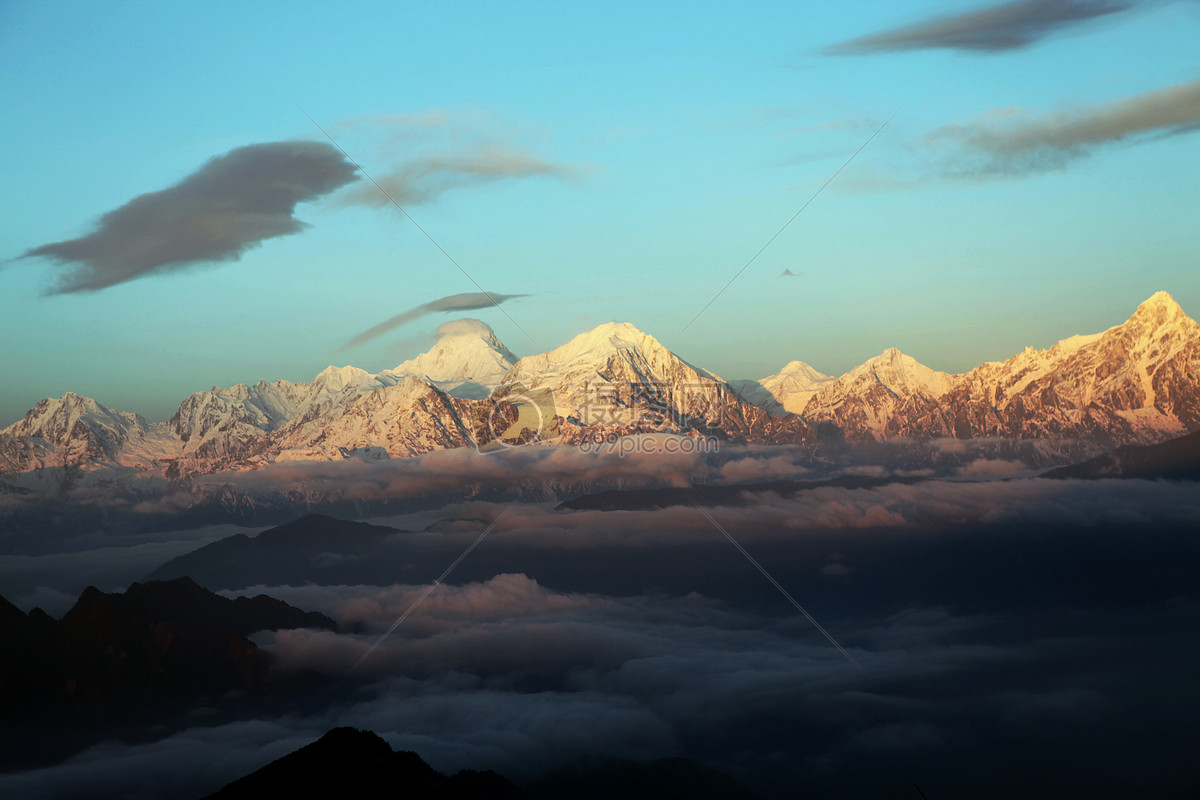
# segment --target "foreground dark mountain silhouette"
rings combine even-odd
[[[250,774],[231,783],[209,796],[210,800],[232,800],[278,796],[293,798],[331,798],[363,793],[405,797],[411,800],[522,800],[529,797],[497,773],[464,771],[448,777],[436,772],[415,753],[394,751],[384,740],[372,732],[343,727],[330,730],[317,741],[275,761]]]
[[[1134,445],[1121,447],[1080,463],[1053,469],[1043,475],[1048,478],[1079,478],[1088,479],[1111,478],[1132,478],[1178,480],[1200,480],[1200,430],[1159,444],[1143,446]]]
[[[495,772],[461,771],[449,777],[435,771],[414,752],[395,751],[373,732],[344,727],[331,730],[318,740],[226,786],[205,800],[247,800],[280,795],[292,798],[327,798],[344,796],[351,792],[403,797],[409,800],[550,800],[555,797],[588,800],[617,797],[632,800],[755,800],[756,796],[741,788],[729,777],[687,759],[666,759],[645,763],[611,759],[586,759],[521,788]]]
[[[212,594],[187,577],[167,582],[134,583],[126,592],[107,594],[89,586],[60,621],[36,607],[27,615],[0,597],[0,633],[5,643],[0,655],[0,715],[6,746],[0,755],[0,767],[9,768],[54,759],[97,739],[143,723],[165,721],[178,712],[205,705],[227,706],[271,692],[314,686],[314,677],[272,673],[272,659],[245,636],[258,630],[305,627],[336,629],[336,622],[321,614],[306,612],[264,595],[231,599]]]

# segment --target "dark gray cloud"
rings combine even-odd
[[[339,349],[344,350],[358,346],[396,328],[433,313],[454,311],[475,310],[492,307],[510,299],[527,296],[523,294],[508,294],[476,292],[451,295],[413,307],[376,325],[353,338]]]
[[[946,126],[931,132],[926,138],[926,145],[943,155],[943,171],[947,176],[973,178],[1015,175],[1061,168],[1103,146],[1132,140],[1194,132],[1200,128],[1200,79],[1122,99],[1108,104],[1086,107],[1035,118],[1021,109],[997,109],[971,122]]]
[[[307,226],[292,215],[297,204],[316,199],[357,180],[355,168],[332,146],[319,142],[285,141],[256,144],[238,148],[215,158],[171,188],[140,195],[102,216],[93,232],[79,238],[42,245],[26,252],[21,258],[41,257],[51,259],[66,268],[50,294],[95,291],[151,274],[170,272],[202,262],[237,261],[243,253],[267,239],[298,233]]]
[[[831,55],[858,55],[885,52],[932,49],[951,49],[987,53],[999,52],[1023,48],[1063,29],[1130,9],[1137,3],[1126,0],[1017,0],[964,13],[945,15],[830,46],[824,52]]]
[[[537,177],[572,178],[578,173],[573,168],[549,162],[515,148],[492,145],[477,148],[471,152],[454,154],[425,155],[406,161],[390,172],[374,176],[379,185],[401,206],[410,206],[430,202],[449,190],[479,186],[504,180]],[[342,195],[343,202],[378,207],[389,205],[391,201],[376,186],[363,184]]]

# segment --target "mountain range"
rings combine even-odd
[[[1068,338],[1044,350],[1027,349],[1006,360],[986,363],[957,376],[937,371],[892,348],[835,378],[796,360],[762,380],[729,382],[676,356],[653,337],[626,323],[605,323],[551,351],[518,359],[482,321],[457,320],[430,351],[379,374],[348,366],[327,368],[306,384],[280,380],[194,392],[165,423],[110,409],[76,393],[42,400],[19,421],[0,431],[0,472],[13,488],[19,476],[100,472],[158,474],[168,481],[228,470],[246,470],[285,461],[406,458],[438,450],[471,446],[487,450],[528,443],[581,444],[637,433],[660,432],[756,444],[958,439],[1085,440],[1095,452],[1121,445],[1154,443],[1200,429],[1200,328],[1165,291],[1142,303],[1127,321],[1101,333]]]

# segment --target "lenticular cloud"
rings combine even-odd
[[[297,204],[321,197],[357,180],[356,169],[331,145],[316,142],[286,141],[241,146],[213,159],[172,187],[138,196],[102,216],[93,232],[78,238],[41,245],[24,253],[22,258],[44,257],[65,268],[51,294],[96,291],[152,274],[172,272],[203,262],[235,261],[267,239],[298,233],[308,226],[293,215]]]

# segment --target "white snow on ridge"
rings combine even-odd
[[[452,395],[473,399],[485,397],[500,384],[504,376],[517,361],[516,357],[495,335],[491,328],[479,320],[463,319],[439,325],[439,339],[431,350],[379,374],[378,378],[383,381],[394,381],[405,376],[413,376],[424,379]]]
[[[764,402],[769,398],[775,406],[767,409],[777,413],[783,412],[800,413],[806,403],[821,387],[835,380],[832,376],[825,375],[803,361],[796,360],[788,363],[780,372],[757,381],[739,381],[735,385],[747,400],[768,407]]]
[[[629,398],[603,395],[604,387],[659,386],[687,391],[662,395],[687,398],[686,416],[696,419],[716,408],[742,410],[719,377],[684,362],[653,337],[628,323],[606,322],[552,350],[518,360],[483,322],[463,319],[444,324],[432,349],[376,375],[354,366],[328,366],[307,383],[261,381],[192,393],[168,422],[150,423],[137,415],[112,410],[74,392],[41,401],[21,420],[0,431],[0,473],[15,474],[43,467],[78,465],[86,470],[167,468],[186,474],[226,468],[245,469],[274,460],[402,457],[470,443],[475,410],[463,399],[480,399],[502,386],[552,392],[557,414],[579,426],[617,426],[605,414],[618,408],[631,408]],[[772,377],[733,383],[742,397],[774,414],[789,412],[838,424],[846,434],[887,438],[973,435],[1035,437],[1102,432],[1132,443],[1152,441],[1196,427],[1200,393],[1200,327],[1164,292],[1144,301],[1127,321],[1102,333],[1067,337],[1043,351],[1030,347],[1004,361],[988,362],[958,376],[934,370],[892,347],[834,379],[801,361],[791,361]]]

